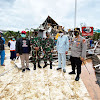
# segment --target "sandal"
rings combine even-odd
[[[3,63],[1,66],[5,66]]]

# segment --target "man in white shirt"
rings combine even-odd
[[[65,67],[66,65],[66,54],[68,53],[69,47],[69,41],[67,36],[64,36],[64,33],[61,31],[59,32],[60,34],[59,38],[58,36],[57,45],[58,59],[58,66],[57,70],[64,68],[63,69],[64,74],[66,71]],[[61,60],[62,62],[62,68],[61,65]]]
[[[9,42],[8,41],[8,45],[10,48],[10,59],[12,60],[16,59],[16,50],[15,49],[16,45],[16,41],[14,37],[13,36]]]

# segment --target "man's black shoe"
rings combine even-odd
[[[50,69],[52,69],[52,61],[50,64]]]
[[[26,68],[26,70],[31,70],[28,68]]]
[[[79,81],[79,78],[81,77],[77,76],[76,75],[75,81]]]
[[[70,74],[75,74],[75,72],[73,71],[71,72],[68,73]]]
[[[43,68],[39,65],[38,66],[39,68]]]
[[[57,68],[57,70],[63,69],[61,68]]]
[[[35,66],[33,69],[36,70]]]
[[[34,66],[33,70],[36,70],[36,64],[34,64]]]
[[[22,72],[25,72],[25,69],[22,69]]]
[[[50,69],[52,69],[52,66],[50,66]]]
[[[43,67],[43,68],[47,67],[46,63]]]
[[[42,68],[40,65],[40,63],[38,63],[38,67],[41,68]]]

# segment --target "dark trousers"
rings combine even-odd
[[[10,58],[12,61],[15,57],[16,60],[16,51],[10,51]]]
[[[81,62],[80,58],[74,57],[71,56],[70,58],[72,69],[72,71],[76,72],[75,71],[75,67],[77,67],[77,73],[78,75],[81,74],[81,68],[82,60]]]

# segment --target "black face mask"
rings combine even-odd
[[[46,34],[47,37],[50,37],[48,36],[50,35]]]
[[[36,36],[39,34],[37,33],[33,34]]]
[[[34,32],[34,35],[38,35],[38,32]]]
[[[74,34],[76,36],[80,35],[79,34],[79,32],[75,31]]]

